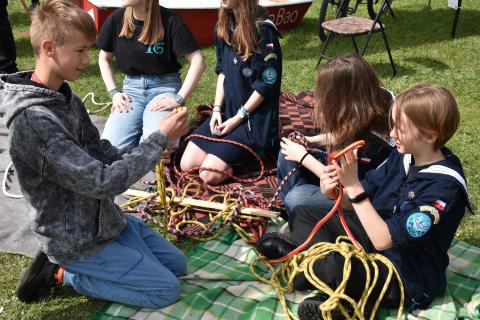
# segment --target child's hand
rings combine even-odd
[[[221,136],[229,134],[232,131],[242,122],[242,119],[237,116],[233,116],[233,117],[227,120],[218,126],[217,135]]]
[[[169,96],[163,96],[153,102],[150,108],[150,111],[169,111],[181,106],[171,97]]]
[[[345,188],[354,186],[359,184],[358,172],[357,155],[357,150],[354,150],[347,153],[337,161],[334,159],[333,164],[337,173],[340,182]]]
[[[280,152],[284,155],[286,160],[294,161],[299,162],[302,157],[304,156],[307,151],[305,147],[288,139],[284,137],[283,137],[281,142],[280,145],[281,149]]]
[[[112,103],[111,112],[117,111],[122,113],[123,112],[129,112],[131,108],[131,100],[129,96],[126,93],[122,92],[116,92],[112,98]]]
[[[220,131],[218,128],[222,123],[222,120],[220,112],[212,112],[212,116],[209,124],[211,133],[215,135],[219,135]]]
[[[176,109],[170,113],[164,118],[160,121],[159,126],[160,131],[167,135],[170,140],[174,141],[178,139],[188,131],[188,113],[186,107],[182,107]]]
[[[320,188],[322,193],[326,196],[331,199],[335,198],[337,194],[336,190],[339,185],[339,177],[335,168],[333,165],[328,165],[330,166],[325,166],[321,175],[320,176]]]

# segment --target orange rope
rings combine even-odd
[[[299,246],[284,256],[276,259],[268,260],[269,264],[273,264],[281,262],[303,250],[309,245],[319,228],[331,218],[337,210],[340,216],[340,220],[348,236],[352,242],[358,250],[363,252],[364,250],[358,242],[353,235],[346,222],[343,211],[340,205],[343,194],[343,188],[339,185],[338,190],[337,198],[335,199],[335,203],[333,207],[326,216],[319,221],[312,230],[307,239]],[[348,152],[362,147],[366,144],[364,140],[360,140],[355,142],[338,152],[334,152],[330,153],[328,163],[331,164],[333,160],[336,160]]]

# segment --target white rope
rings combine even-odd
[[[7,181],[10,171],[13,171],[12,167],[13,165],[12,161],[11,163],[10,161],[5,170],[3,179],[2,184],[2,191],[4,195],[10,198],[12,198],[19,199],[23,197],[23,195],[18,195],[12,194],[7,191]]]
[[[100,112],[106,109],[111,106],[112,102],[112,101],[101,103],[100,102],[96,102],[94,98],[94,92],[90,92],[85,95],[85,96],[82,100],[82,101],[84,104],[88,97],[90,97],[90,102],[96,106],[104,106],[97,110],[93,110],[87,109],[87,112],[90,114],[95,114]]]

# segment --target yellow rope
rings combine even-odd
[[[369,254],[357,250],[347,237],[339,237],[335,243],[317,243],[307,250],[289,258],[277,267],[273,267],[261,256],[251,261],[250,270],[258,280],[271,285],[276,291],[285,314],[291,319],[297,319],[297,316],[287,307],[285,294],[293,292],[293,281],[296,276],[303,272],[308,281],[317,289],[329,297],[319,307],[323,318],[328,320],[332,319],[332,312],[336,309],[340,310],[346,319],[365,319],[364,314],[366,305],[378,280],[378,262],[383,263],[388,269],[387,278],[371,312],[370,319],[373,320],[378,307],[388,288],[394,275],[399,284],[401,298],[396,319],[400,320],[402,314],[404,301],[404,293],[403,284],[399,275],[392,262],[384,256],[375,253]],[[345,258],[342,281],[335,290],[323,282],[315,275],[313,267],[315,263],[333,252],[340,254]],[[352,298],[345,294],[345,289],[351,274],[351,265],[352,259],[357,259],[364,265],[366,273],[365,285],[362,296],[356,303]],[[271,275],[270,280],[255,272],[255,267],[258,262],[262,262],[269,268]],[[346,302],[351,305],[354,311],[353,317],[349,315],[341,302]],[[373,268],[373,279],[371,275],[369,262]]]

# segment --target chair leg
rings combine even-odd
[[[395,19],[396,18],[396,14],[395,13],[391,7],[390,4],[387,3],[388,9],[390,13],[391,16],[393,16],[391,17]]]
[[[393,72],[393,76],[395,76],[397,72],[396,71],[395,65],[393,59],[388,42],[386,35],[383,28],[381,28],[381,31],[385,44],[389,58],[392,68]]]
[[[351,37],[355,50],[358,55],[359,53],[359,52],[357,44],[355,40],[355,38],[356,37],[352,36]]]
[[[317,68],[323,57],[327,57],[324,54],[328,45],[328,44],[333,37],[333,33],[331,32],[330,32],[327,37],[323,45],[323,47],[321,51],[320,56],[316,65]]]
[[[456,31],[458,23],[458,21],[460,13],[462,2],[462,0],[458,0],[457,8],[455,12],[452,28],[451,35],[452,38],[455,38],[456,36]]]

